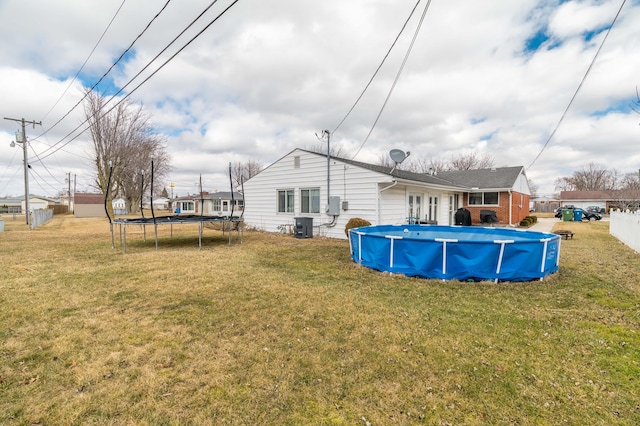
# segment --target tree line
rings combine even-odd
[[[571,176],[561,177],[555,180],[555,189],[558,191],[605,191],[628,190],[636,191],[640,189],[640,170],[636,172],[621,173],[615,169],[608,169],[603,165],[593,162],[575,171]]]

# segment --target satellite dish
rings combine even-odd
[[[404,153],[405,152],[399,149],[392,149],[389,153],[390,158],[397,164],[401,163],[405,160],[408,155]]]

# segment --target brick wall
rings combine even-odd
[[[468,195],[466,192],[463,197],[463,206],[469,210],[471,214],[472,224],[480,224],[480,210],[491,210],[495,211],[501,225],[509,225],[509,212],[511,208],[511,215],[512,224],[517,224],[525,217],[529,215],[529,206],[530,196],[516,192],[512,192],[512,205],[510,205],[510,198],[508,192],[501,192],[499,196],[499,206],[468,206]]]

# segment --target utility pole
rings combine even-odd
[[[73,210],[75,210],[75,192],[77,192],[76,184],[77,182],[77,174],[74,174],[74,183],[73,200]]]
[[[69,172],[66,174],[68,175],[67,179],[68,187],[68,209],[67,213],[70,213],[71,211],[71,173]]]
[[[27,123],[33,125],[34,129],[36,124],[41,126],[41,122],[31,121],[25,120],[24,118],[18,119],[4,117],[4,119],[21,123],[22,132],[16,132],[16,143],[23,143],[24,161],[24,173],[25,195],[25,208],[26,224],[30,227],[31,223],[30,219],[29,186],[28,160],[27,145],[26,129],[25,128]]]

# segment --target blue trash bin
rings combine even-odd
[[[580,221],[580,223],[583,219],[583,217],[584,211],[581,209],[574,209],[574,213],[573,211],[574,217],[574,221]]]

